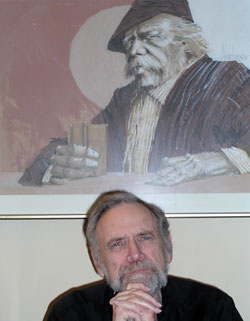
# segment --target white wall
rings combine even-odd
[[[0,251],[1,255],[0,274],[0,300],[1,304],[0,315],[0,320],[7,321],[37,321],[42,320],[50,301],[58,295],[69,288],[93,281],[98,279],[89,261],[81,232],[81,220],[21,220],[17,221],[0,221]],[[245,218],[229,219],[170,219],[174,248],[174,258],[170,273],[192,278],[216,285],[233,296],[236,304],[244,320],[250,320],[249,300],[250,296],[250,219]]]

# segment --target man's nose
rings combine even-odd
[[[144,55],[146,52],[146,48],[145,50],[143,42],[139,39],[135,38],[130,49],[130,55],[133,56],[140,55]]]
[[[140,247],[136,241],[137,240],[130,240],[128,246],[128,262],[134,262],[139,260],[142,259],[143,255],[142,251],[141,251]]]

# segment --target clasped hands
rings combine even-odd
[[[113,308],[113,321],[157,321],[157,314],[161,312],[161,305],[154,297],[149,294],[150,289],[141,283],[130,283],[125,290],[120,292],[114,297],[109,301]]]

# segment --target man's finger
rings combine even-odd
[[[143,291],[149,292],[151,289],[144,284],[142,283],[128,283],[127,288],[126,286],[126,290],[133,289],[138,289],[145,290]]]
[[[158,313],[162,310],[160,310],[161,304],[152,296],[146,292],[140,289],[129,289],[123,291],[119,293],[113,298],[110,300],[110,304],[114,306],[114,304],[123,306],[127,308],[131,308],[131,303],[133,307],[145,307],[152,311],[156,313]]]
[[[112,305],[115,305],[121,307],[140,313],[142,313],[144,309],[150,310],[151,311],[157,314],[161,312],[161,308],[157,307],[150,302],[145,300],[140,300],[142,299],[137,297],[133,297],[131,298],[126,300],[119,298],[112,300],[113,301],[109,303]]]
[[[161,303],[158,302],[154,297],[147,293],[141,290],[135,289],[131,289],[129,290],[125,290],[116,295],[115,297],[110,300],[110,302],[112,302],[116,300],[120,300],[124,301],[127,300],[131,300],[131,301],[136,299],[147,302],[157,307],[161,307]]]

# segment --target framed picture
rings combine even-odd
[[[218,193],[214,194],[136,194],[146,201],[159,205],[165,212],[168,217],[176,218],[227,217],[250,217],[249,205],[249,194],[235,194],[227,193],[225,194]],[[98,195],[92,194],[74,194],[70,195],[46,195],[0,196],[1,208],[0,219],[65,219],[86,218],[86,212]]]
[[[93,200],[103,191],[115,189],[125,189],[159,205],[170,215],[177,217],[210,216],[248,216],[250,212],[250,61],[249,24],[250,5],[248,0],[242,0],[240,5],[231,0],[210,1],[200,0],[161,0],[143,1],[133,0],[107,1],[97,0],[92,2],[72,0],[46,2],[39,0],[34,2],[22,0],[17,2],[0,2],[0,13],[4,28],[0,32],[2,47],[0,55],[1,74],[0,135],[1,146],[0,165],[0,218],[46,218],[83,217]]]

